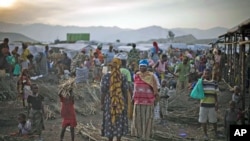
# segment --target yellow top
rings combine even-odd
[[[21,55],[21,59],[22,57],[23,61],[27,61],[28,60],[27,56],[31,53],[30,52],[28,48],[26,48]]]

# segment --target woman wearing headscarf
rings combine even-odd
[[[153,42],[153,48],[151,48],[151,57],[155,64],[159,59],[159,57],[162,52],[162,51],[159,47],[157,42]]]
[[[139,138],[143,140],[149,140],[152,134],[152,128],[154,112],[154,105],[155,101],[158,96],[158,93],[157,82],[155,78],[153,73],[147,70],[148,62],[146,59],[139,61],[139,72],[136,73],[134,77],[134,92],[133,96],[134,104],[133,118],[132,120],[131,135]]]
[[[121,74],[120,67],[121,69],[121,60],[115,57],[109,65],[110,71],[103,76],[101,80],[101,102],[103,113],[103,115],[102,136],[108,137],[110,141],[112,141],[114,137],[117,137],[117,141],[121,141],[121,137],[127,134],[128,132],[128,127],[127,106],[127,81],[125,76]]]

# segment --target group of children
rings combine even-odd
[[[42,130],[46,129],[45,128],[44,126],[44,122],[43,118],[45,114],[43,100],[43,96],[39,95],[38,92],[38,85],[36,84],[31,84],[31,95],[28,95],[27,101],[28,105],[28,114],[20,113],[18,116],[18,122],[19,122],[18,126],[18,130],[19,130],[17,134],[15,133],[14,135],[29,137],[34,135],[38,135],[39,137],[38,139],[39,141],[43,140],[41,134],[42,136]],[[74,141],[74,128],[75,128],[77,124],[76,119],[76,115],[74,105],[74,100],[73,91],[71,90],[69,91],[70,95],[64,96],[60,93],[59,94],[60,102],[62,103],[61,106],[61,116],[63,120],[62,123],[62,128],[60,136],[60,140],[62,141],[63,140],[66,129],[69,125],[71,133],[71,140]]]
[[[233,90],[232,88],[233,95],[232,93],[232,98],[229,103],[229,107],[225,112],[224,118],[224,122],[225,134],[227,138],[227,141],[229,141],[230,133],[229,135],[230,125],[235,125],[239,124],[239,122],[243,119],[244,121],[243,113],[248,112],[249,109],[243,110],[242,106],[241,105],[242,100],[243,100],[240,94],[240,88],[238,86],[234,86]]]
[[[30,95],[27,96],[27,115],[23,113],[20,113],[18,116],[18,123],[19,121],[18,127],[19,131],[18,134],[13,134],[15,135],[22,136],[37,135],[39,136],[39,140],[42,140],[41,133],[42,135],[42,130],[44,130],[44,126],[43,117],[44,113],[43,96],[39,95],[38,92],[38,85],[36,84],[31,84],[30,89]],[[26,118],[27,117],[29,118]]]

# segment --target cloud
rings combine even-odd
[[[5,9],[0,9],[0,14],[1,20],[9,22],[25,23],[42,22],[38,19],[45,19],[51,16],[52,15],[58,15],[59,13],[64,11],[64,8],[57,7],[56,5],[43,5],[46,3],[38,4],[33,1],[34,2],[27,2],[24,0],[22,1],[17,1],[13,7]]]
[[[128,28],[137,28],[152,25],[157,25],[170,28],[175,27],[190,27],[207,28],[215,26],[223,26],[230,27],[249,17],[250,0],[192,0],[193,1],[185,0],[128,0],[124,1],[120,0],[31,0],[17,0],[14,6],[7,8],[0,8],[0,13],[1,21],[16,23],[42,23],[62,25],[97,26],[95,25],[112,26],[116,26]]]

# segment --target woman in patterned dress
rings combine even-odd
[[[121,74],[120,70],[121,64],[121,60],[115,57],[109,65],[111,69],[111,72],[109,72],[102,77],[101,82],[101,101],[103,113],[103,115],[102,136],[108,137],[110,141],[112,141],[114,137],[117,137],[117,141],[121,141],[121,137],[127,134],[128,132],[128,127],[127,106],[127,88],[128,90],[126,77]]]

